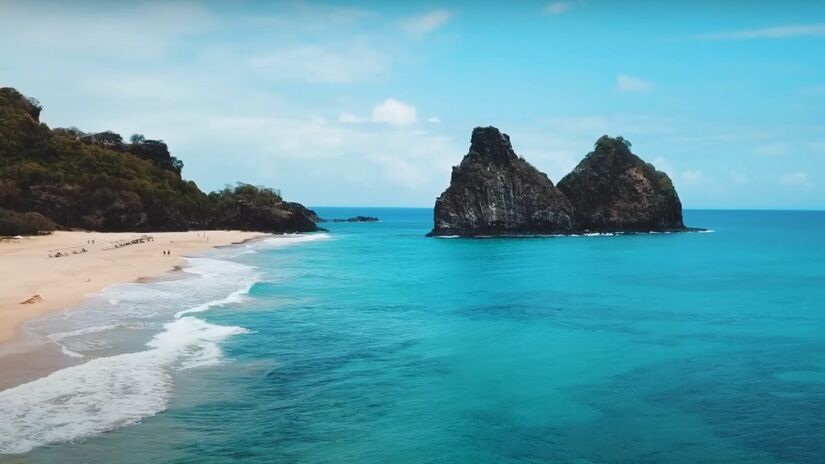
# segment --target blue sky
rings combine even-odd
[[[547,2],[173,2],[21,2],[0,0],[0,85],[14,87],[44,103],[43,120],[52,126],[76,126],[87,131],[111,130],[165,140],[185,164],[184,175],[209,191],[238,180],[280,188],[288,199],[315,205],[430,206],[449,182],[450,168],[465,155],[472,127],[492,124],[510,134],[516,151],[557,181],[573,168],[602,134],[626,136],[637,154],[670,174],[687,208],[825,208],[825,2],[681,2],[569,0]]]

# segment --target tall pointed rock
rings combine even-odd
[[[434,215],[434,228],[429,234],[436,236],[454,235],[463,236],[503,235],[521,235],[567,233],[576,230],[573,209],[570,203],[545,174],[539,171],[515,153],[511,145],[509,137],[493,127],[477,127],[472,133],[470,150],[459,165],[453,168],[450,185],[436,201]]]

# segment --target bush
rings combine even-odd
[[[3,209],[0,209],[0,236],[33,235],[47,234],[52,232],[57,228],[56,224],[41,214],[32,212],[24,213]]]

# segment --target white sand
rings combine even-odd
[[[260,233],[233,231],[137,233],[58,232],[52,235],[0,241],[0,344],[14,339],[19,333],[22,324],[47,312],[78,305],[87,294],[96,293],[111,285],[159,275],[185,263],[181,256],[189,256],[213,247],[227,245],[264,236]],[[143,235],[150,235],[155,240],[111,249],[113,242],[133,240]],[[69,255],[49,258],[56,250]],[[72,249],[78,251],[85,248],[86,252],[71,254]],[[34,297],[34,302],[27,304],[21,303]],[[163,255],[164,250],[171,250],[171,255]]]

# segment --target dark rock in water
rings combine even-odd
[[[332,219],[332,222],[379,222],[379,218],[370,216],[359,216],[361,215],[345,219]]]
[[[629,142],[620,137],[614,138],[603,136],[595,143],[595,150],[589,153],[572,172],[559,181],[558,187],[571,202],[575,210],[576,221],[581,229],[589,231],[614,232],[685,231],[682,216],[682,205],[671,181],[665,173],[656,170],[653,165],[646,163],[631,152]]]
[[[463,236],[498,235],[519,235],[569,233],[576,230],[573,208],[563,194],[557,189],[546,175],[515,154],[511,145],[509,137],[493,127],[480,127],[473,130],[469,153],[465,156],[460,165],[453,168],[450,186],[436,201],[434,216],[434,228],[429,235],[434,236],[456,235]]]

